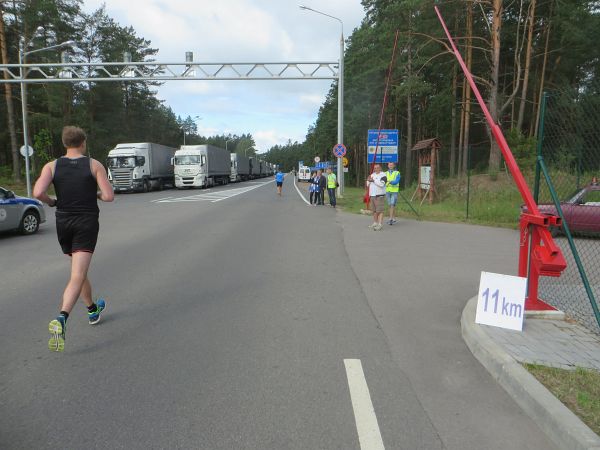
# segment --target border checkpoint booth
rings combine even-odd
[[[421,205],[428,197],[430,205],[432,203],[435,195],[436,195],[435,176],[439,160],[439,152],[441,148],[441,142],[436,138],[429,138],[431,139],[422,140],[418,142],[412,147],[411,151],[417,152],[418,166],[418,182],[416,190],[411,198],[411,203],[417,195],[421,201]]]

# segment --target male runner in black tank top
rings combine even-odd
[[[57,236],[63,252],[71,257],[71,275],[64,292],[59,316],[49,324],[50,335],[49,348],[54,351],[64,351],[66,321],[80,295],[88,308],[88,320],[90,324],[98,323],[101,313],[105,307],[105,301],[99,298],[96,304],[92,299],[92,290],[87,274],[96,243],[99,229],[97,199],[107,202],[113,201],[114,195],[105,170],[101,163],[86,156],[86,136],[83,130],[76,127],[68,126],[63,128],[62,140],[67,152],[64,156],[45,165],[34,187],[33,196],[52,207],[57,207],[56,216]],[[46,194],[50,183],[54,184],[57,199],[52,199]]]

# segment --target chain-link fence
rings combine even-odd
[[[542,277],[540,284],[540,297],[596,333],[600,333],[597,316],[596,300],[600,300],[600,184],[598,180],[600,176],[600,83],[544,94],[541,112],[538,145],[539,162],[535,189],[541,211],[555,214],[559,211],[552,199],[558,197],[566,225],[552,231],[565,256],[568,266],[560,278]]]

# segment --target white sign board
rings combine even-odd
[[[475,323],[489,325],[513,330],[522,331],[527,283],[527,278],[484,272],[481,275]]]
[[[23,157],[27,156],[26,155],[25,146],[21,146],[20,148],[20,152]],[[33,147],[29,146],[28,147],[29,151],[29,155],[27,155],[31,157],[33,155],[34,151]]]
[[[316,163],[320,162],[320,158],[321,157],[317,156],[315,157],[314,158],[314,162]]]
[[[430,188],[431,178],[431,166],[422,166],[420,169],[420,183],[421,183],[420,187],[423,189],[427,190]]]

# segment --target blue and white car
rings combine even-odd
[[[25,235],[33,234],[37,232],[40,224],[46,221],[45,211],[41,202],[37,200],[25,197],[16,196],[12,191],[0,187],[0,232],[17,230],[21,233]]]

